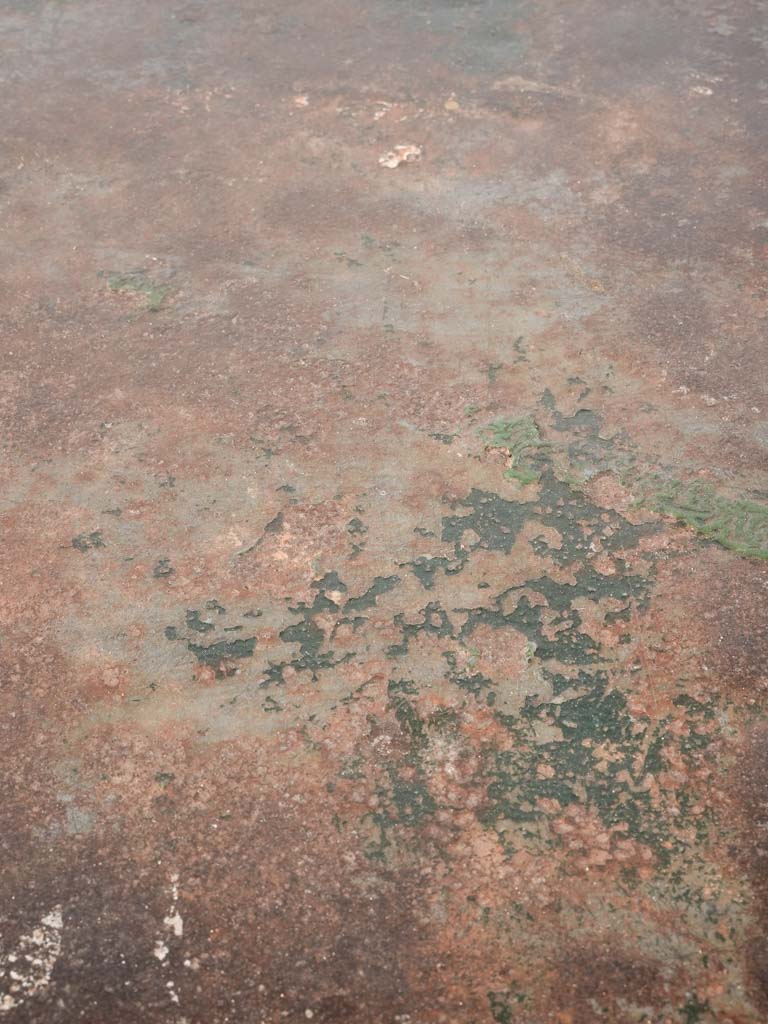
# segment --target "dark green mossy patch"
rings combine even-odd
[[[109,289],[114,292],[131,293],[145,297],[147,311],[156,312],[160,310],[166,297],[170,293],[170,289],[151,280],[145,271],[134,271],[123,274],[110,274],[107,280]]]
[[[663,515],[673,517],[707,538],[742,555],[768,560],[768,507],[746,499],[728,498],[718,493],[713,486],[700,482],[685,484],[675,481],[665,481],[655,476],[642,481],[640,487],[643,494],[642,503]]]
[[[542,438],[535,420],[530,415],[513,419],[497,419],[485,431],[488,441],[488,447],[504,450],[509,458],[509,465],[505,475],[524,485],[536,482],[539,478],[540,472],[538,467],[548,445]]]

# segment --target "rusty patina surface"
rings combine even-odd
[[[768,1019],[768,426],[765,149],[768,108],[768,7],[756,0],[8,0],[1,4],[2,204],[0,722],[0,1021],[17,1022],[468,1024],[758,1024]]]

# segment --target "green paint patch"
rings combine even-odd
[[[439,569],[449,574],[453,562],[445,556],[430,557],[421,556],[410,562],[400,563],[400,568],[410,568],[423,587],[430,590],[434,587]],[[463,562],[459,564],[459,569],[463,567]]]
[[[86,552],[93,549],[103,548],[106,546],[102,536],[101,531],[97,530],[86,534],[81,534],[73,538],[71,543],[73,548],[81,552]]]
[[[424,722],[412,702],[405,696],[392,693],[392,687],[390,687],[390,706],[394,711],[402,733],[412,747],[425,747],[428,741],[426,727]]]
[[[479,704],[494,709],[495,718],[515,737],[511,746],[484,752],[485,800],[479,812],[480,821],[497,832],[505,848],[512,852],[520,842],[538,842],[540,822],[558,809],[580,804],[598,816],[605,828],[652,850],[659,865],[668,865],[688,849],[688,828],[703,836],[706,822],[691,810],[702,798],[682,785],[674,794],[651,795],[651,780],[665,769],[669,742],[685,757],[707,756],[712,708],[679,702],[689,719],[683,740],[668,734],[666,722],[652,724],[632,716],[625,694],[613,684],[613,657],[584,621],[584,603],[607,604],[600,617],[601,622],[631,622],[649,603],[651,579],[628,570],[624,554],[637,547],[643,537],[660,529],[658,523],[633,524],[617,512],[594,504],[577,486],[558,477],[533,422],[500,421],[491,440],[518,460],[538,459],[538,492],[530,501],[513,500],[474,488],[442,521],[442,540],[453,545],[454,558],[417,559],[411,567],[429,590],[440,574],[468,563],[478,549],[510,555],[526,523],[549,528],[531,541],[535,553],[568,572],[567,583],[547,572],[495,594],[476,607],[452,608],[450,614],[436,601],[425,607],[416,623],[396,615],[403,639],[388,652],[395,657],[407,654],[410,641],[423,630],[453,639],[466,649],[477,629],[513,630],[528,639],[528,662],[537,666],[532,682],[540,681],[540,692],[529,692],[517,714],[498,711],[499,682],[460,663],[452,652],[446,652],[449,680]],[[427,743],[423,725],[399,697],[395,714],[413,743]],[[596,427],[591,415],[574,415],[564,427],[591,433]],[[592,562],[596,550],[612,561],[614,572],[599,572]],[[458,632],[451,624],[460,615]]]
[[[187,628],[197,632],[203,633],[211,631],[215,628],[213,623],[200,617],[200,613],[196,610],[187,610],[185,618]]]
[[[400,576],[393,575],[388,577],[376,577],[372,584],[364,594],[358,597],[348,599],[345,605],[345,611],[350,611],[354,612],[363,611],[375,607],[378,597],[392,590],[400,581]]]
[[[637,618],[650,602],[654,554],[630,555],[661,523],[634,524],[619,513],[594,503],[578,483],[563,479],[560,454],[567,460],[607,458],[597,418],[587,409],[564,418],[551,409],[558,447],[546,443],[533,417],[498,420],[486,430],[487,446],[505,451],[512,478],[536,485],[523,493],[511,487],[506,495],[476,488],[444,508],[438,546],[403,563],[430,595],[393,608],[381,598],[401,584],[400,576],[369,577],[351,592],[337,572],[319,572],[303,602],[287,601],[276,632],[292,653],[265,668],[256,659],[247,669],[259,689],[275,687],[260,706],[263,713],[293,715],[297,701],[283,701],[296,672],[310,673],[321,695],[329,679],[343,689],[332,693],[331,711],[360,699],[370,679],[353,692],[334,667],[358,657],[358,652],[333,650],[338,629],[361,638],[360,663],[377,644],[395,661],[392,672],[414,677],[388,680],[385,722],[369,711],[370,736],[387,735],[392,744],[381,757],[364,737],[334,784],[365,779],[376,798],[361,817],[373,828],[366,855],[385,861],[395,848],[426,841],[419,833],[442,807],[433,780],[437,755],[447,748],[473,748],[472,784],[481,797],[475,812],[508,854],[524,846],[546,856],[566,843],[559,829],[566,817],[611,833],[611,843],[637,848],[669,878],[691,853],[692,836],[703,843],[712,821],[696,766],[715,757],[718,709],[681,694],[665,719],[656,722],[637,712],[626,691],[639,679],[617,634],[630,642]],[[230,662],[253,655],[256,638],[208,642],[239,625],[222,626],[215,616],[188,610],[184,640],[198,661],[224,676],[236,670]],[[493,993],[492,1016],[501,1023],[520,1014],[516,992]],[[452,705],[438,710],[421,698],[417,682],[426,672]],[[346,524],[346,546],[365,543],[367,528],[357,515]],[[466,724],[475,715],[494,725],[493,732],[478,745]],[[509,642],[502,630],[512,630],[511,658],[477,660],[494,647],[494,630],[503,652]],[[475,554],[479,563],[497,565],[485,580],[469,576]],[[682,759],[690,769],[690,780],[665,781]],[[467,570],[467,586],[450,587],[450,576]],[[416,526],[417,535],[437,540],[433,532]],[[378,606],[375,624],[362,614]],[[540,565],[520,576],[518,565]],[[306,713],[303,724],[308,730],[315,716]],[[446,663],[432,671],[441,651]],[[387,632],[376,635],[382,619]]]
[[[383,766],[382,778],[376,787],[378,809],[366,816],[378,830],[378,840],[368,847],[365,854],[371,860],[385,860],[387,848],[393,845],[392,830],[397,829],[418,830],[427,824],[438,810],[438,804],[429,790],[429,772],[424,763],[424,756],[429,748],[429,725],[418,712],[418,687],[412,679],[390,679],[388,683],[388,710],[393,713],[405,748],[400,755],[389,758]],[[444,722],[432,723],[435,729],[446,727]]]
[[[463,691],[471,695],[478,701],[483,701],[489,706],[493,706],[496,702],[497,695],[495,682],[481,673],[470,673],[458,669],[455,655],[451,652],[444,652],[444,657],[449,667],[448,678]]]
[[[473,488],[465,499],[456,503],[456,507],[468,509],[466,514],[442,517],[442,540],[453,544],[457,559],[466,561],[469,552],[481,548],[509,553],[531,511],[529,505],[505,499],[494,493]],[[469,546],[464,545],[463,538],[466,531],[471,531],[479,536],[479,540]]]
[[[636,547],[641,538],[657,531],[656,524],[634,525],[617,513],[594,504],[575,487],[558,479],[548,468],[541,476],[538,500],[525,502],[504,498],[497,494],[473,488],[465,499],[454,504],[456,509],[467,509],[465,513],[444,517],[442,521],[442,540],[453,544],[457,561],[463,562],[478,548],[510,554],[523,525],[531,521],[553,528],[560,537],[559,547],[552,547],[541,537],[535,538],[532,544],[536,553],[550,558],[559,566],[564,567],[588,559],[593,541],[599,540],[604,551],[613,554]],[[479,538],[468,545],[463,539],[467,531]],[[595,577],[591,585],[601,586]]]
[[[439,603],[431,602],[420,611],[422,619],[415,623],[406,622],[404,613],[398,613],[394,619],[394,623],[400,628],[402,635],[402,642],[390,646],[387,650],[387,657],[399,657],[407,654],[412,639],[423,633],[434,635],[440,637],[454,637],[454,628],[446,612]]]
[[[279,634],[280,639],[288,643],[296,643],[300,646],[298,656],[292,660],[269,664],[263,685],[283,684],[285,670],[290,666],[297,672],[311,671],[313,680],[317,680],[322,671],[346,662],[356,656],[353,650],[338,658],[332,650],[323,650],[327,639],[325,632],[315,620],[318,615],[335,615],[342,610],[334,598],[341,594],[346,593],[348,589],[336,572],[330,572],[310,585],[316,593],[311,604],[301,602],[295,606],[288,606],[292,614],[301,616],[300,621],[287,625]],[[342,618],[338,624],[351,623],[356,627],[357,619]],[[366,596],[375,604],[376,595],[369,592]],[[380,589],[374,584],[373,590]]]
[[[490,386],[494,384],[497,378],[499,373],[503,368],[503,363],[489,363],[486,370]]]
[[[284,514],[281,510],[276,516],[265,525],[264,530],[264,534],[278,534],[282,531],[284,524]]]
[[[407,774],[399,772],[397,765],[389,764],[386,768],[387,781],[377,786],[376,793],[381,809],[367,816],[379,830],[379,840],[367,848],[365,852],[369,860],[386,860],[386,849],[392,845],[391,832],[393,828],[419,829],[426,825],[438,809],[438,805],[430,793],[424,773],[414,775],[411,768]]]
[[[342,251],[337,251],[333,253],[337,260],[337,261],[345,263],[348,268],[355,268],[362,267],[363,263],[357,259],[348,255],[348,254]]]
[[[700,1001],[697,995],[694,993],[680,1009],[682,1024],[699,1024],[705,1020],[711,1013],[711,1006],[708,1000]]]
[[[256,637],[222,641],[207,646],[199,645],[189,642],[187,647],[195,656],[199,664],[212,667],[218,679],[232,674],[231,669],[224,667],[230,661],[253,656],[256,643]]]
[[[524,336],[521,335],[517,337],[513,343],[514,350],[517,354],[515,361],[515,363],[528,362],[527,351],[524,345]]]
[[[492,1019],[496,1024],[515,1024],[519,1019],[515,1008],[526,1001],[527,996],[523,993],[512,989],[502,992],[489,991],[487,995]]]
[[[520,833],[509,831],[509,822],[531,830],[553,811],[542,799],[555,802],[560,811],[574,804],[588,807],[596,813],[605,828],[652,850],[660,867],[670,868],[674,859],[690,856],[690,828],[695,831],[698,842],[706,842],[709,817],[693,809],[701,806],[702,796],[690,784],[652,795],[651,781],[668,766],[668,750],[675,745],[682,751],[680,740],[668,729],[669,718],[654,723],[632,716],[625,694],[611,685],[607,672],[581,673],[580,684],[587,690],[565,700],[527,698],[519,715],[496,715],[515,740],[512,748],[486,752],[487,799],[480,813],[480,821],[498,831],[505,846],[512,851]],[[703,736],[715,708],[684,699],[689,735]],[[710,757],[705,746],[696,745],[695,758]],[[542,729],[547,736],[559,731],[560,738],[541,740]]]
[[[347,524],[346,530],[350,537],[352,544],[352,552],[351,557],[355,558],[364,550],[366,543],[366,537],[368,529],[360,518],[355,516]]]
[[[124,274],[110,274],[107,280],[108,286],[111,291],[121,293],[129,293],[145,297],[147,311],[156,312],[160,310],[166,297],[170,292],[170,288],[158,284],[150,279],[144,271],[137,271]]]

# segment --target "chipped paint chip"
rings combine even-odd
[[[379,164],[384,167],[394,169],[405,163],[409,163],[419,161],[422,155],[422,147],[411,144],[405,145],[397,145],[390,151],[379,158]]]

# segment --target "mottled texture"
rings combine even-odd
[[[60,1024],[291,1024],[760,1024],[768,1018],[768,411],[765,151],[768,144],[768,6],[760,0],[5,0],[0,6],[4,281],[0,287],[0,762],[0,1021]]]

